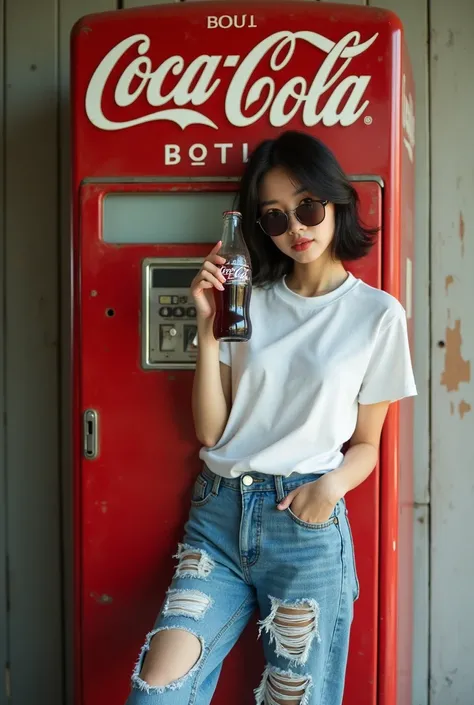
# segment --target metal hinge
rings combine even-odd
[[[96,411],[92,409],[89,409],[84,412],[83,421],[83,441],[84,445],[83,450],[85,458],[90,459],[96,458],[98,454],[98,415]]]
[[[11,700],[11,681],[10,664],[6,662],[5,667],[5,691],[7,700]]]

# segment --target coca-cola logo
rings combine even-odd
[[[363,98],[372,76],[346,72],[354,58],[364,53],[376,41],[377,33],[362,43],[360,32],[351,31],[337,42],[313,31],[279,31],[262,40],[246,56],[234,55],[200,55],[187,65],[179,54],[168,57],[155,67],[148,55],[152,40],[145,34],[135,34],[118,43],[104,58],[94,72],[87,89],[85,107],[88,118],[98,128],[104,130],[119,130],[158,120],[168,120],[184,128],[194,124],[218,129],[218,125],[201,108],[219,88],[222,80],[215,76],[221,68],[236,68],[224,98],[225,113],[230,125],[246,128],[266,116],[273,127],[283,127],[300,112],[304,126],[311,127],[319,123],[329,127],[335,125],[350,126],[362,116],[370,102]],[[311,81],[297,74],[279,88],[274,76],[290,63],[299,42],[305,42],[325,55],[323,62],[315,61],[318,68]],[[132,119],[116,120],[105,115],[102,108],[104,90],[114,90],[115,104],[121,108],[128,108],[143,94],[153,110]],[[121,60],[134,46],[136,55],[124,69],[114,86],[110,86],[111,76]],[[255,80],[254,75],[259,67],[269,64],[271,73]],[[170,79],[177,76],[175,85],[170,89]],[[165,80],[168,92],[164,91]]]
[[[225,265],[221,267],[221,272],[226,280],[226,284],[235,282],[242,283],[246,283],[250,281],[250,268],[244,265],[230,266],[225,266]]]

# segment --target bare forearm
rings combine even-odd
[[[333,471],[334,478],[338,483],[341,488],[341,494],[344,495],[349,491],[360,485],[372,472],[377,464],[378,454],[378,449],[373,445],[369,443],[358,443],[351,446],[345,455],[344,461],[341,467]]]
[[[230,412],[223,389],[220,374],[219,351],[219,344],[213,337],[211,325],[207,322],[198,326],[198,356],[193,386],[192,403],[194,422],[197,438],[206,446],[210,447],[216,444],[224,430]]]

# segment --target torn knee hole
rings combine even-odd
[[[259,688],[255,691],[256,699],[256,705],[307,705],[312,681],[310,676],[304,676],[287,671],[282,671],[274,667],[268,666],[265,671]]]
[[[215,564],[211,557],[203,550],[194,548],[187,544],[179,544],[177,554],[173,557],[178,558],[179,562],[175,572],[175,577],[186,577],[203,579],[207,578],[215,566]]]
[[[298,664],[306,663],[312,643],[315,637],[319,640],[318,624],[319,620],[319,606],[315,600],[300,600],[293,604],[285,603],[270,596],[271,610],[267,618],[260,622],[260,634],[263,629],[269,635],[270,643],[275,643],[275,650],[277,654],[288,659],[293,663]]]
[[[136,688],[147,693],[160,693],[181,688],[185,681],[193,675],[198,667],[204,648],[203,639],[190,630],[167,627],[163,627],[149,633],[136,664],[132,677],[132,685]]]

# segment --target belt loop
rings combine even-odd
[[[222,479],[220,475],[214,474],[214,477],[212,489],[212,493],[215,497],[216,496],[218,495],[221,482],[221,478]]]
[[[274,476],[276,495],[277,495],[277,502],[279,503],[284,499],[285,495],[285,493],[283,485],[283,476],[279,475],[275,475],[277,476]]]
[[[343,499],[341,499],[336,504],[333,512],[334,516],[338,517],[339,515],[344,514],[345,504]]]

